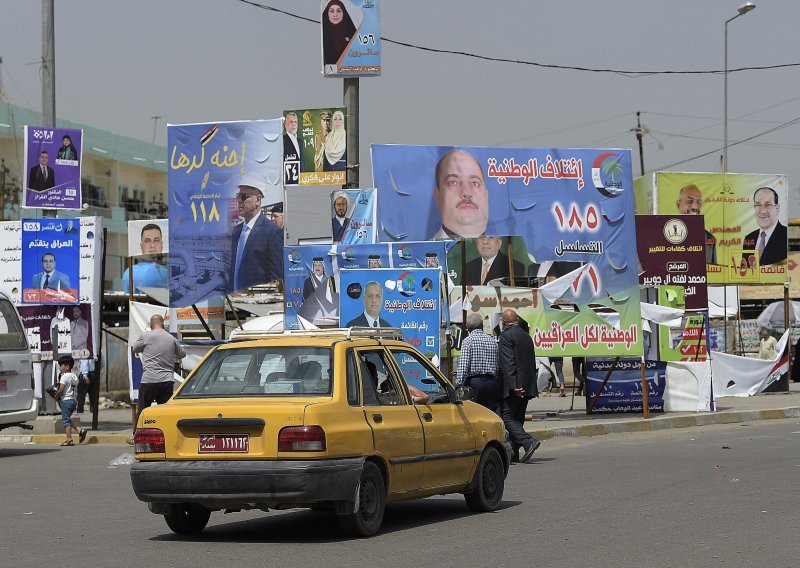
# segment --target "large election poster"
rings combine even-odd
[[[168,160],[170,257],[170,307],[184,307],[228,292],[244,290],[253,286],[282,279],[283,270],[283,232],[263,214],[262,207],[283,200],[282,179],[282,120],[267,120],[180,125],[168,125]]]
[[[436,358],[435,365],[439,362],[440,292],[439,283],[442,269],[411,269],[345,270],[340,273],[341,295],[340,327],[401,328],[403,340],[416,348],[430,359]]]
[[[787,178],[782,175],[658,172],[654,174],[653,196],[655,214],[703,214],[705,224],[708,284],[784,284],[788,279],[787,265],[788,185]]]
[[[641,285],[651,287],[679,285],[685,289],[685,308],[695,310],[708,310],[708,303],[706,279],[706,264],[707,252],[702,217],[689,215],[636,215],[636,222],[638,258],[640,266],[639,279]]]
[[[615,364],[612,359],[586,360],[586,394],[587,408],[590,401],[600,392],[599,396],[592,410],[593,413],[642,413],[644,404],[643,399],[641,368],[641,363],[639,359],[622,358]],[[664,392],[666,384],[666,363],[661,361],[645,361],[645,378],[648,390],[648,407],[651,412],[664,412]],[[613,365],[614,370],[605,386],[601,389],[604,379]]]
[[[630,355],[628,343],[634,339],[633,354],[641,354],[640,316],[630,150],[590,149],[542,149],[373,145],[372,150],[373,178],[378,191],[379,240],[393,242],[422,239],[516,235],[524,239],[531,263],[571,262],[577,268],[561,277],[569,280],[567,285],[551,287],[542,297],[541,318],[530,322],[533,328],[541,325],[538,347],[552,355],[583,356],[587,345],[609,346],[605,354]],[[556,354],[552,346],[563,344]]]
[[[43,219],[22,219],[22,262],[21,273],[23,288],[22,302],[30,304],[48,303],[53,304],[79,304],[80,219],[43,218]]]
[[[45,361],[54,359],[54,355],[70,354],[76,359],[96,358],[91,309],[90,303],[70,306],[44,305],[24,305],[17,307],[28,336],[32,354]]]
[[[380,75],[382,70],[379,8],[380,0],[321,0],[321,23],[323,74],[327,77],[352,77]]]
[[[350,244],[370,244],[376,242],[377,227],[376,206],[376,189],[355,189],[337,190],[331,193],[331,218],[333,243]]]
[[[24,133],[25,192],[24,207],[34,208],[79,210],[82,208],[81,187],[82,137],[83,131],[79,129],[59,128],[36,126],[25,126]]]
[[[288,246],[284,247],[285,289],[285,329],[302,329],[300,318],[319,326],[338,325],[341,284],[340,279],[341,271],[357,269],[373,270],[383,268],[407,269],[412,268],[446,268],[447,247],[452,245],[451,241],[432,242],[384,243],[359,245],[316,245]],[[446,284],[443,277],[439,283],[444,297]],[[447,315],[446,309],[442,315],[446,325]]]
[[[347,115],[345,107],[333,107],[329,108],[284,110],[283,151],[283,174],[284,186],[343,185],[347,183]]]

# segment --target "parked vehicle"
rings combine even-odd
[[[369,536],[379,531],[386,503],[462,492],[469,507],[476,511],[491,511],[499,508],[512,453],[500,417],[470,400],[470,388],[456,388],[416,349],[399,340],[399,330],[351,329],[279,333],[241,332],[236,339],[209,352],[168,403],[143,410],[134,438],[137,461],[130,470],[134,493],[155,513],[164,515],[167,525],[179,535],[202,532],[214,510],[236,511],[250,509],[326,508],[335,511],[346,531],[356,536]],[[414,402],[422,389],[427,402]]]
[[[38,403],[34,396],[34,382],[31,355],[24,327],[18,312],[8,297],[0,292],[0,430],[11,427],[22,427],[32,430],[32,426],[25,423],[36,419],[38,412]]]

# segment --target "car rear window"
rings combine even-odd
[[[230,397],[275,397],[305,395],[330,395],[332,387],[332,350],[327,347],[245,347],[236,349],[220,349],[211,354],[196,370],[175,398]]]
[[[27,347],[26,342],[25,334],[14,306],[7,299],[0,299],[0,350],[4,351],[25,349]]]

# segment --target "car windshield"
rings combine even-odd
[[[234,349],[219,349],[213,353],[199,366],[175,398],[234,397],[273,397],[307,395],[330,395],[332,387],[332,350],[327,347],[243,347]]]

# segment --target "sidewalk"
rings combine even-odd
[[[650,413],[650,419],[644,419],[641,414],[585,414],[585,399],[578,397],[574,399],[574,409],[570,411],[571,397],[560,398],[557,393],[530,401],[525,429],[539,440],[557,436],[580,437],[626,432],[645,432],[657,430],[786,418],[800,418],[800,383],[790,383],[789,394],[766,394],[745,398],[724,398],[717,400],[717,412]],[[131,408],[100,410],[97,430],[91,430],[92,414],[88,412],[75,416],[90,430],[85,443],[99,443],[125,445],[125,440],[131,436]],[[22,443],[55,444],[65,440],[59,416],[39,416],[33,424],[34,431],[11,428],[0,431],[0,443]]]

